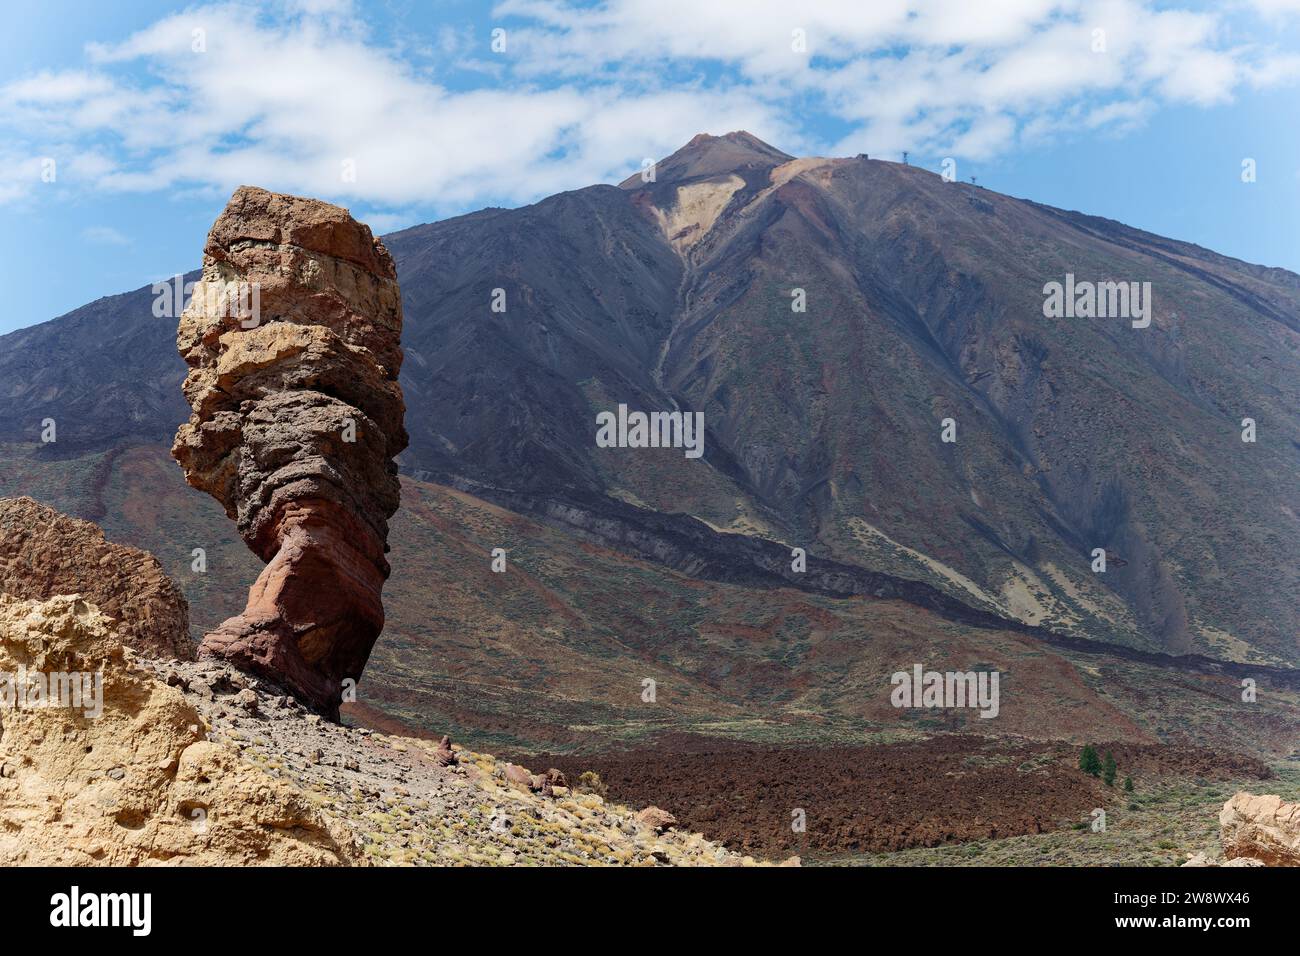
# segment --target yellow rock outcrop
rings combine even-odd
[[[77,596],[59,596],[40,603],[0,595],[0,677],[7,692],[0,715],[0,863],[7,865],[83,865],[214,864],[333,865],[358,862],[349,838],[335,839],[326,820],[297,789],[242,760],[232,747],[207,741],[205,723],[180,691],[137,665],[121,643],[113,621]],[[74,675],[89,692],[71,708],[72,697],[18,699],[16,683],[49,682],[52,674]]]

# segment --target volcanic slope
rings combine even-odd
[[[343,708],[349,719],[397,732],[443,733],[490,752],[579,752],[642,747],[672,735],[771,746],[840,746],[919,740],[937,733],[970,732],[1015,740],[1165,743],[1274,757],[1287,756],[1300,738],[1300,676],[1290,670],[1243,666],[1239,671],[1080,641],[1056,643],[1049,633],[967,622],[905,600],[861,595],[839,597],[786,586],[701,580],[447,486],[404,477],[401,509],[392,521],[392,577],[385,589],[386,625],[358,687],[358,704]],[[12,481],[62,507],[93,499],[109,539],[148,549],[187,595],[195,639],[243,607],[246,586],[260,568],[216,503],[188,489],[164,446],[139,445],[116,455],[102,453],[48,463],[25,459]],[[935,670],[998,669],[1001,702],[995,719],[981,718],[976,709],[897,709],[891,704],[891,675],[918,665]],[[1243,701],[1241,681],[1247,675],[1258,683],[1256,700]],[[506,548],[506,571],[493,572],[491,551]],[[198,572],[191,554],[203,547],[207,564]],[[645,700],[646,679],[655,681],[654,700]],[[0,480],[0,497],[13,491]]]

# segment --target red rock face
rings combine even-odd
[[[393,264],[383,244],[341,207],[241,186],[214,225],[205,248],[203,276],[179,322],[178,348],[191,369],[183,388],[194,414],[178,431],[173,451],[190,484],[220,500],[250,548],[269,564],[251,589],[247,609],[204,637],[199,653],[221,658],[280,683],[309,704],[336,719],[344,680],[358,680],[384,622],[381,590],[390,570],[386,560],[388,521],[400,503],[395,458],[407,445],[403,400],[397,380],[401,362],[401,300]]]
[[[107,541],[102,530],[93,523],[64,515],[29,498],[0,499],[0,592],[26,600],[45,600],[58,595],[79,594],[120,625],[123,643],[147,656],[191,658],[194,650],[189,634],[188,604],[176,585],[168,578],[158,561],[149,553]]]

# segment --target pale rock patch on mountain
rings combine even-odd
[[[845,163],[853,162],[853,160],[818,157],[807,157],[792,160],[772,169],[770,175],[770,185],[756,195],[750,206],[765,198],[771,192],[783,186],[798,176],[808,175],[822,186],[828,186],[830,178],[836,168]]]
[[[1215,649],[1215,655],[1226,660],[1242,662],[1251,660],[1252,658],[1261,659],[1265,662],[1286,667],[1286,661],[1276,656],[1266,656],[1253,651],[1249,645],[1228,631],[1198,622],[1194,628],[1207,644]]]
[[[1128,626],[1133,626],[1131,616],[1124,605],[1112,594],[1071,576],[1062,568],[1046,561],[1041,569],[1063,595],[1067,603],[1076,605],[1089,615],[1118,625],[1122,622]],[[1078,622],[1077,614],[1063,611],[1064,625],[1072,625]]]
[[[683,255],[709,232],[736,192],[744,187],[744,181],[735,175],[719,179],[687,184],[677,188],[676,203],[665,210],[655,207],[654,212],[667,239],[679,255]]]
[[[903,563],[904,568],[909,564],[924,572],[925,579],[937,585],[950,594],[969,602],[973,597],[975,605],[1010,613],[1004,601],[990,593],[969,578],[942,562],[896,541],[880,529],[860,518],[849,518],[846,524],[854,538],[861,544],[868,555],[886,557]]]
[[[1052,614],[1046,603],[1051,601],[1039,578],[1028,568],[1019,562],[1012,562],[1007,578],[1002,583],[1001,594],[1003,607],[1018,620],[1031,625],[1039,625]]]

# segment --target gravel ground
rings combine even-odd
[[[181,690],[209,724],[208,739],[234,747],[244,759],[301,789],[326,817],[350,830],[365,860],[382,865],[757,865],[753,858],[727,850],[697,834],[656,826],[661,820],[606,801],[598,794],[570,789],[562,778],[531,774],[517,766],[443,742],[388,735],[332,723],[309,712],[275,686],[215,661],[138,661]]]

